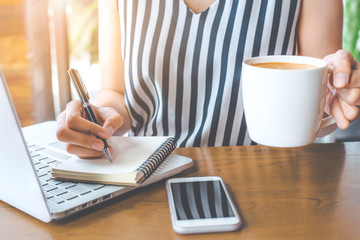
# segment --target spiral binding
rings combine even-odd
[[[169,137],[149,158],[137,169],[137,171],[141,171],[144,175],[144,180],[148,178],[166,158],[176,147],[176,143],[174,138],[173,137]]]

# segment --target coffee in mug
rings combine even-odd
[[[264,68],[279,69],[309,69],[314,68],[316,67],[308,64],[293,63],[283,62],[266,62],[264,63],[257,63],[251,64],[252,66]]]

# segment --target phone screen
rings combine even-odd
[[[196,219],[219,218],[234,217],[235,215],[232,209],[229,201],[222,185],[218,179],[214,181],[203,181],[187,182],[171,183],[171,188],[173,196],[177,219],[180,220]]]

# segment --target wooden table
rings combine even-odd
[[[193,148],[175,149],[176,153],[195,159],[195,166],[177,176],[194,176],[219,175],[226,182],[243,221],[243,227],[238,231],[229,233],[207,234],[185,236],[177,234],[172,230],[164,181],[155,184],[112,200],[104,205],[91,209],[63,221],[45,224],[0,201],[0,239],[77,239],[233,239],[360,239],[360,143],[337,143],[333,144],[313,144],[305,147],[284,149],[261,146],[234,147]]]

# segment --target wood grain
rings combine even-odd
[[[62,221],[45,224],[0,201],[0,239],[125,239],[268,239],[358,239],[360,235],[360,203],[360,179],[359,175],[360,165],[360,143],[314,144],[300,148],[273,148],[261,146],[195,148],[175,149],[176,153],[192,158],[196,162],[194,167],[182,173],[177,177],[217,175],[221,176],[229,188],[243,221],[243,227],[237,232],[184,236],[177,234],[172,230],[164,181],[155,184],[112,200],[108,203]]]

